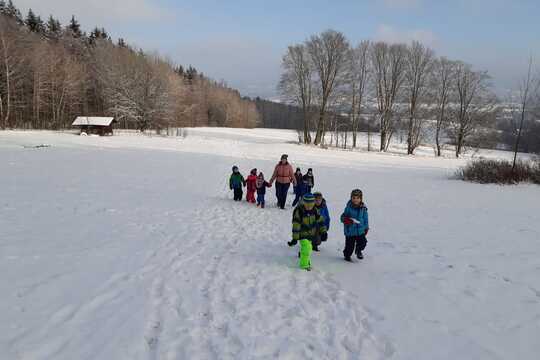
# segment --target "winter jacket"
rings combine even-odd
[[[256,186],[257,176],[250,174],[247,178],[246,185],[247,183],[247,191],[256,191],[257,187]]]
[[[312,241],[312,242],[320,239],[320,235],[326,234],[327,230],[324,222],[324,218],[320,215],[318,210],[314,208],[308,211],[303,205],[298,205],[293,212],[292,225],[293,225],[292,230],[293,240],[298,241],[304,239]]]
[[[260,195],[265,195],[266,193],[266,188],[271,186],[268,182],[263,179],[258,178],[256,184],[257,190],[257,194]]]
[[[302,181],[303,179],[303,175],[300,173],[296,173],[296,171],[294,177],[295,175],[296,185],[295,184],[296,188]]]
[[[287,162],[288,163],[282,164],[281,162],[276,165],[272,178],[270,179],[270,183],[271,183],[275,180],[279,183],[286,184],[293,183],[296,187],[296,180],[292,166]]]
[[[243,176],[238,172],[239,173],[234,173],[234,171],[230,178],[229,183],[231,189],[238,189],[243,187],[241,186],[245,186],[246,183]]]
[[[308,187],[306,183],[302,180],[300,180],[297,184],[295,188],[296,189],[295,193],[298,197],[302,198],[301,197],[308,192]]]
[[[303,181],[311,188],[315,187],[314,186],[314,177],[315,176],[306,174],[306,175],[303,176]]]
[[[320,214],[324,219],[326,229],[328,232],[330,225],[330,217],[328,209],[326,204],[326,200],[324,199],[323,198],[321,205],[322,206],[315,206],[319,211]]]
[[[359,223],[354,222],[350,225],[344,225],[344,235],[347,237],[360,236],[364,235],[366,230],[369,229],[368,214],[368,210],[366,206],[362,203],[358,206],[354,206],[350,200],[349,200],[341,217],[341,221],[343,224],[345,216],[346,217],[357,220]]]

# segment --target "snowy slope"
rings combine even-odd
[[[475,185],[448,179],[463,160],[316,149],[294,145],[296,133],[276,130],[190,129],[186,139],[134,136],[84,137],[48,132],[0,132],[0,293],[0,357],[8,359],[239,359],[268,358],[297,359],[536,359],[540,348],[537,336],[540,329],[540,187],[531,185],[507,187]],[[314,167],[316,188],[325,194],[333,217],[329,240],[314,258],[315,271],[308,273],[296,269],[295,251],[284,244],[290,237],[290,212],[274,208],[273,188],[267,193],[269,208],[261,210],[247,204],[233,204],[226,182],[232,164],[238,164],[244,173],[256,166],[269,177],[279,154],[287,152],[293,165]],[[370,213],[371,230],[365,260],[351,265],[342,261],[343,231],[337,220],[353,187],[363,188]],[[23,148],[46,143],[49,148]]]

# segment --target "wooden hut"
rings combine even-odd
[[[80,135],[87,135],[96,134],[102,136],[109,135],[113,135],[113,126],[116,122],[113,117],[92,117],[80,116],[75,119],[71,126],[80,128]]]

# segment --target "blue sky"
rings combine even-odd
[[[311,35],[329,28],[344,32],[352,43],[365,39],[395,41],[419,40],[433,47],[439,55],[470,62],[477,69],[488,70],[492,76],[495,89],[500,93],[515,86],[519,78],[526,69],[528,58],[531,54],[540,61],[540,0],[343,0],[339,1],[311,0],[238,1],[194,0],[177,1],[169,0],[17,0],[15,4],[25,11],[30,7],[43,16],[54,12],[65,22],[73,13],[79,18],[84,28],[89,29],[95,25],[104,26],[115,37],[122,37],[147,50],[155,50],[179,63],[193,65],[216,80],[224,80],[244,94],[254,96],[273,97],[280,72],[280,59],[288,44],[302,41]]]

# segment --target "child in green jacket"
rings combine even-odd
[[[311,270],[311,254],[312,250],[316,250],[321,240],[324,241],[327,239],[327,232],[324,218],[315,207],[315,197],[310,193],[303,195],[302,202],[294,209],[292,222],[293,226],[292,231],[293,239],[287,245],[293,246],[300,242],[300,257],[299,264],[300,268],[307,270]]]
[[[243,196],[243,192],[242,187],[246,187],[246,182],[244,178],[240,172],[237,166],[233,166],[232,171],[233,171],[230,177],[229,182],[230,189],[234,191],[234,201],[241,201]]]

